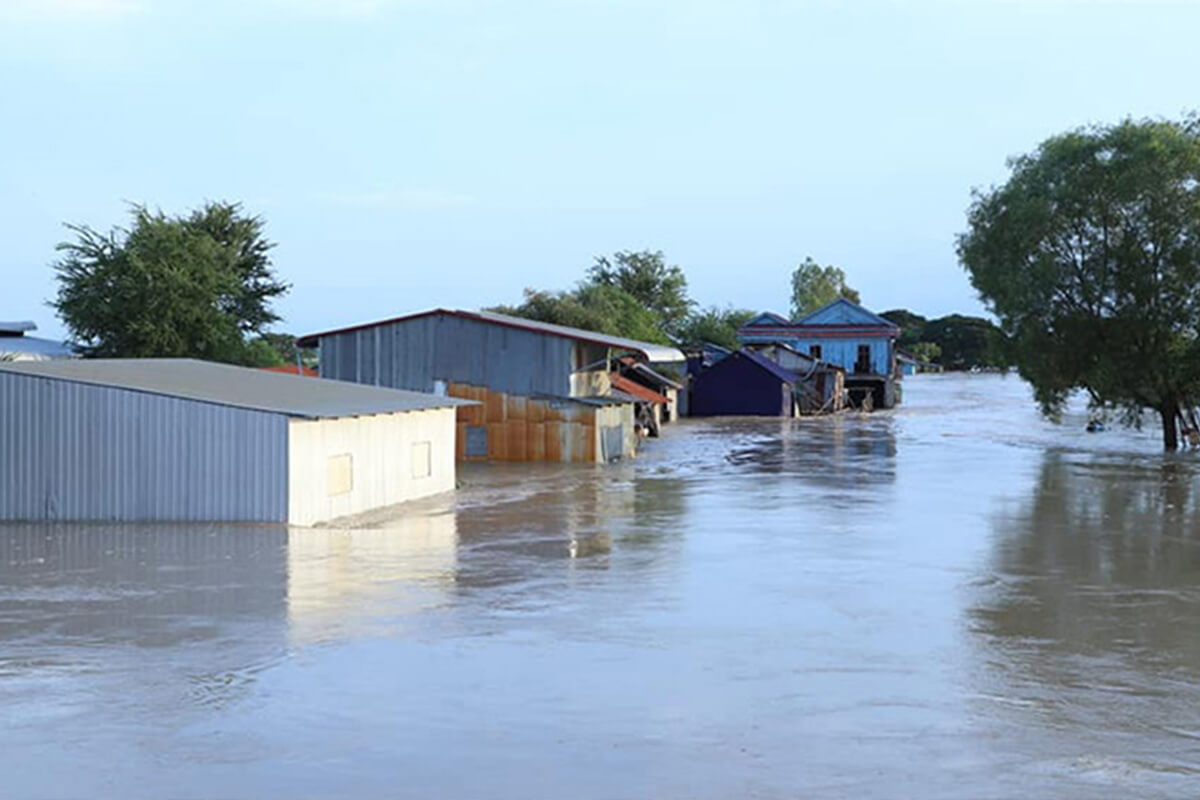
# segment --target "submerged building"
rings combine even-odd
[[[692,416],[770,416],[793,417],[800,413],[794,388],[801,380],[800,376],[759,353],[745,348],[731,354],[698,374],[692,382],[690,406]]]
[[[459,399],[282,374],[187,359],[101,359],[0,363],[0,520],[216,521],[284,522],[309,525],[451,490],[455,487],[455,412],[468,403]]]
[[[36,324],[30,321],[5,322],[0,320],[0,361],[36,361],[63,358],[73,358],[77,355],[70,346],[61,342],[29,335],[29,332],[37,329]]]
[[[297,346],[318,348],[320,377],[477,400],[480,406],[458,410],[458,455],[463,460],[558,461],[604,462],[635,455],[638,399],[613,387],[613,367],[625,355],[642,364],[683,363],[684,355],[675,348],[484,311],[436,309],[300,337]]]
[[[901,329],[893,323],[846,299],[839,299],[796,321],[790,321],[776,314],[764,313],[751,320],[738,330],[738,339],[743,345],[752,346],[780,343],[845,370],[845,386],[851,404],[857,407],[878,408],[891,408],[900,401],[900,372],[897,365],[896,344]]]

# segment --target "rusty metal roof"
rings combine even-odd
[[[626,394],[631,395],[641,401],[665,405],[668,401],[666,397],[615,372],[610,375],[612,386],[617,390]]]

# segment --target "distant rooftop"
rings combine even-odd
[[[314,347],[322,337],[352,332],[434,315],[445,315],[566,338],[641,354],[646,360],[656,363],[683,362],[685,358],[682,352],[673,347],[613,336],[607,334],[486,311],[472,311],[440,308],[303,336],[296,342],[300,347]]]
[[[72,359],[66,360],[0,363],[0,371],[41,378],[103,386],[305,418],[327,418],[422,410],[475,404],[470,401],[415,392],[266,371],[190,359]]]
[[[19,336],[29,331],[36,330],[37,326],[31,321],[0,321],[0,336],[8,335],[13,336]]]
[[[37,360],[74,357],[76,353],[68,344],[43,338],[25,335],[30,331],[38,329],[33,321],[0,321],[0,358],[11,358]]]

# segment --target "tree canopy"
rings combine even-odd
[[[661,251],[620,251],[609,257],[597,257],[586,272],[586,277],[573,290],[557,291],[525,289],[523,302],[514,306],[501,305],[490,309],[501,313],[661,344],[676,342],[687,327],[693,302],[688,295],[686,278],[681,268],[668,265]]]
[[[515,316],[661,344],[670,343],[657,315],[619,287],[584,283],[572,291],[553,291],[525,289],[523,302],[515,306],[496,306],[490,310]]]
[[[76,237],[56,247],[63,254],[54,266],[59,287],[53,305],[83,354],[96,357],[189,357],[252,365],[265,357],[266,349],[250,343],[266,326],[280,318],[271,310],[270,301],[288,291],[288,285],[275,279],[268,253],[273,245],[263,237],[263,219],[244,215],[238,204],[210,203],[186,216],[172,217],[139,205],[131,208],[132,225],[101,233],[85,225],[67,225]]]
[[[666,264],[662,251],[619,251],[611,257],[598,257],[588,271],[588,284],[619,288],[656,314],[664,331],[669,334],[677,331],[687,317],[693,304],[689,297],[686,277],[680,267]]]
[[[1086,389],[1094,404],[1124,410],[1126,421],[1137,422],[1143,409],[1157,410],[1162,421],[1164,448],[1177,448],[1177,419],[1181,408],[1200,399],[1200,133],[1200,123],[1192,118],[1181,121],[1127,120],[1114,125],[1082,128],[1046,140],[1035,152],[1010,160],[1010,177],[1004,185],[975,194],[968,213],[969,229],[958,239],[958,254],[974,285],[1012,339],[1013,354],[1021,374],[1029,380],[1045,413],[1057,415],[1073,390]]]
[[[879,315],[900,327],[901,334],[898,340],[898,345],[903,348],[911,348],[920,342],[926,325],[928,321],[925,317],[905,309],[894,309],[880,313]]]
[[[844,298],[856,303],[860,302],[859,293],[847,285],[845,272],[839,268],[831,265],[821,266],[809,256],[792,273],[792,316],[796,318],[816,310],[840,298]]]
[[[758,313],[750,310],[712,306],[694,311],[687,319],[679,332],[679,343],[684,344],[696,344],[708,342],[733,350],[738,348],[737,330]]]

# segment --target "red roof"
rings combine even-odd
[[[653,391],[615,372],[611,376],[612,387],[617,390],[636,397],[641,400],[659,404],[666,404],[669,400],[664,396]]]
[[[260,370],[313,377],[317,377],[319,373],[315,369],[307,367],[302,367],[298,365],[284,365],[280,366],[261,367]]]

